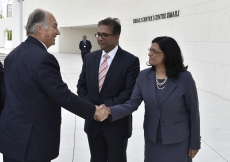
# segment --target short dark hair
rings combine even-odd
[[[85,35],[83,35],[83,38],[87,36]]]
[[[98,22],[98,27],[101,25],[106,25],[110,27],[113,33],[113,34],[120,35],[121,31],[121,25],[119,21],[119,19],[115,18],[114,18],[109,17],[105,19]]]
[[[47,16],[47,11],[40,9],[36,9],[29,15],[26,27],[27,36],[31,34],[35,34],[37,32],[36,29],[36,25],[39,24],[43,27],[47,29],[48,28],[46,20]]]
[[[179,46],[178,44],[173,38],[164,36],[165,37],[158,37],[152,40],[152,43],[157,43],[162,51],[163,51],[165,57],[164,58],[164,63],[166,70],[166,74],[168,77],[172,77],[177,78],[180,72],[185,71],[187,70],[188,66],[184,66],[183,62],[184,62],[180,47]],[[152,66],[153,70],[155,70],[155,66]]]

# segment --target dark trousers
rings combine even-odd
[[[84,61],[84,59],[85,55],[89,53],[90,52],[82,52],[81,51],[82,61]]]
[[[99,132],[96,137],[92,138],[93,137],[88,136],[88,140],[90,149],[91,157],[91,161],[89,162],[127,162],[126,152],[128,140],[127,139],[122,141],[107,141],[104,137],[103,132],[99,131]]]
[[[7,157],[3,155],[3,162],[21,162],[23,161],[18,161]],[[51,162],[49,161],[26,161],[27,162]],[[25,162],[25,161],[24,161],[24,162]]]

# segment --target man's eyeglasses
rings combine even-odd
[[[164,53],[163,52],[159,52],[153,49],[149,48],[148,47],[148,51],[154,54],[160,53]]]
[[[115,34],[109,34],[105,33],[99,34],[101,33],[97,33],[96,35],[95,33],[95,36],[97,39],[101,36],[102,39],[104,39],[111,35],[117,35]]]

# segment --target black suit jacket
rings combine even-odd
[[[0,115],[2,111],[2,110],[4,107],[4,102],[5,100],[2,87],[4,74],[4,69],[2,64],[0,61]]]
[[[104,104],[107,106],[111,106],[123,103],[129,99],[132,93],[134,87],[135,81],[138,75],[140,70],[139,65],[139,59],[133,55],[123,50],[119,47],[117,52],[110,66],[108,71],[102,88],[99,94],[98,81],[98,74],[100,61],[102,53],[102,50],[99,50],[86,55],[83,65],[82,71],[77,85],[78,91],[79,96],[87,100],[96,105]],[[92,137],[95,137],[100,127],[102,130],[106,139],[111,141],[122,140],[126,139],[130,137],[132,133],[132,117],[133,116],[129,115],[115,122],[111,122],[107,119],[101,123],[94,120],[92,121],[85,121],[85,127],[84,129],[87,134]]]
[[[59,153],[60,132],[61,118],[61,107],[67,108],[65,109],[88,120],[92,120],[95,112],[95,106],[92,104],[71,93],[66,84],[62,81],[59,64],[54,56],[48,53],[44,46],[36,39],[32,37],[28,37],[28,39],[11,52],[6,58],[4,63],[5,71],[4,78],[6,94],[5,106],[0,119],[0,151],[7,157],[20,161],[49,161],[57,157]]]
[[[84,49],[84,45],[83,41],[84,40],[80,41],[79,46],[80,51],[81,49],[81,53],[85,52],[86,53],[90,53],[90,51],[92,47],[91,42],[88,40],[86,40],[86,46]]]

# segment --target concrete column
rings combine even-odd
[[[23,21],[23,6],[22,1],[24,0],[19,0],[19,4],[20,2],[19,7],[19,38],[20,44],[23,40],[23,23],[22,25]]]

